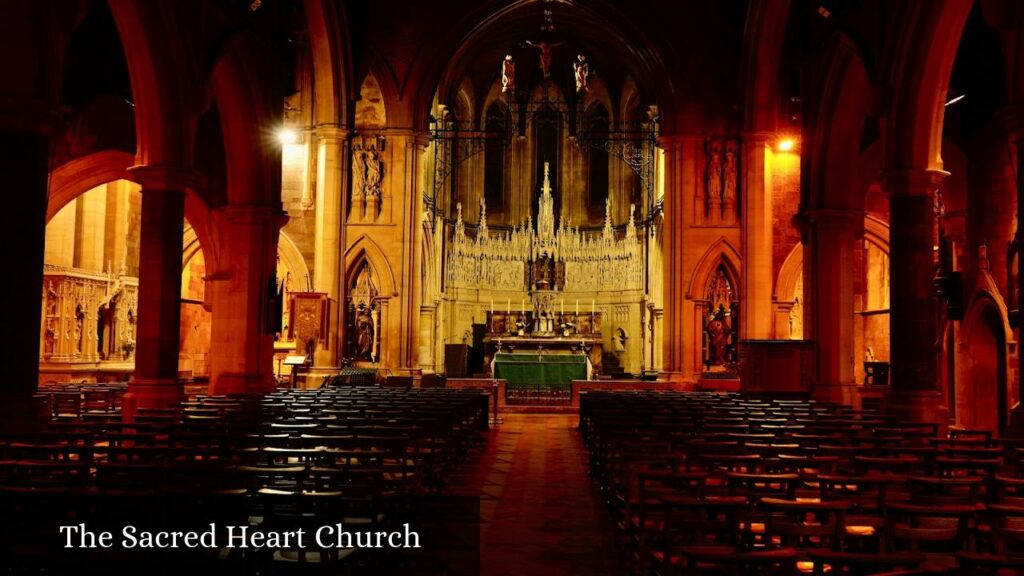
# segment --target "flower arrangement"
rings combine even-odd
[[[567,334],[574,329],[575,325],[573,322],[565,321],[560,324],[561,330],[562,328],[563,333]]]
[[[526,326],[527,326],[525,322],[521,320],[515,321],[515,325],[516,329],[520,331],[525,330]]]
[[[134,340],[130,339],[124,341],[121,345],[121,349],[125,357],[130,357],[135,350],[136,344]]]

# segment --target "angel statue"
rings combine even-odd
[[[586,93],[590,91],[587,85],[587,80],[589,73],[589,66],[584,55],[581,54],[577,56],[577,60],[573,62],[574,74],[575,72],[576,89],[577,93],[581,92]]]
[[[515,63],[512,56],[508,53],[503,61],[501,74],[502,88],[502,93],[514,92],[515,88]]]

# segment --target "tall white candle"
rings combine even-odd
[[[509,314],[510,314],[510,299],[507,299],[506,306],[506,313]]]
[[[526,311],[525,304],[525,299],[523,298],[521,298],[521,306],[520,308],[522,313],[525,315]]]
[[[595,313],[595,301],[596,300],[592,299],[591,306],[591,312],[593,316]]]
[[[490,301],[490,308],[492,315],[494,312],[494,305],[493,298],[491,298]]]
[[[579,313],[579,301],[580,300],[576,299],[575,304],[575,313],[578,317]]]
[[[564,314],[564,299],[563,297],[560,301],[560,311],[563,316]]]

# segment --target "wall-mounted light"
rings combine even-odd
[[[298,134],[294,130],[287,128],[282,128],[277,134],[279,142],[284,145],[297,143],[298,139]]]
[[[776,145],[776,149],[780,152],[789,152],[794,151],[796,147],[796,142],[794,138],[788,137],[783,138],[779,139]]]

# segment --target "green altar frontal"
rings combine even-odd
[[[587,357],[582,354],[530,354],[498,353],[494,360],[494,378],[506,380],[508,390],[520,390],[569,391],[572,380],[585,380],[587,376]]]

